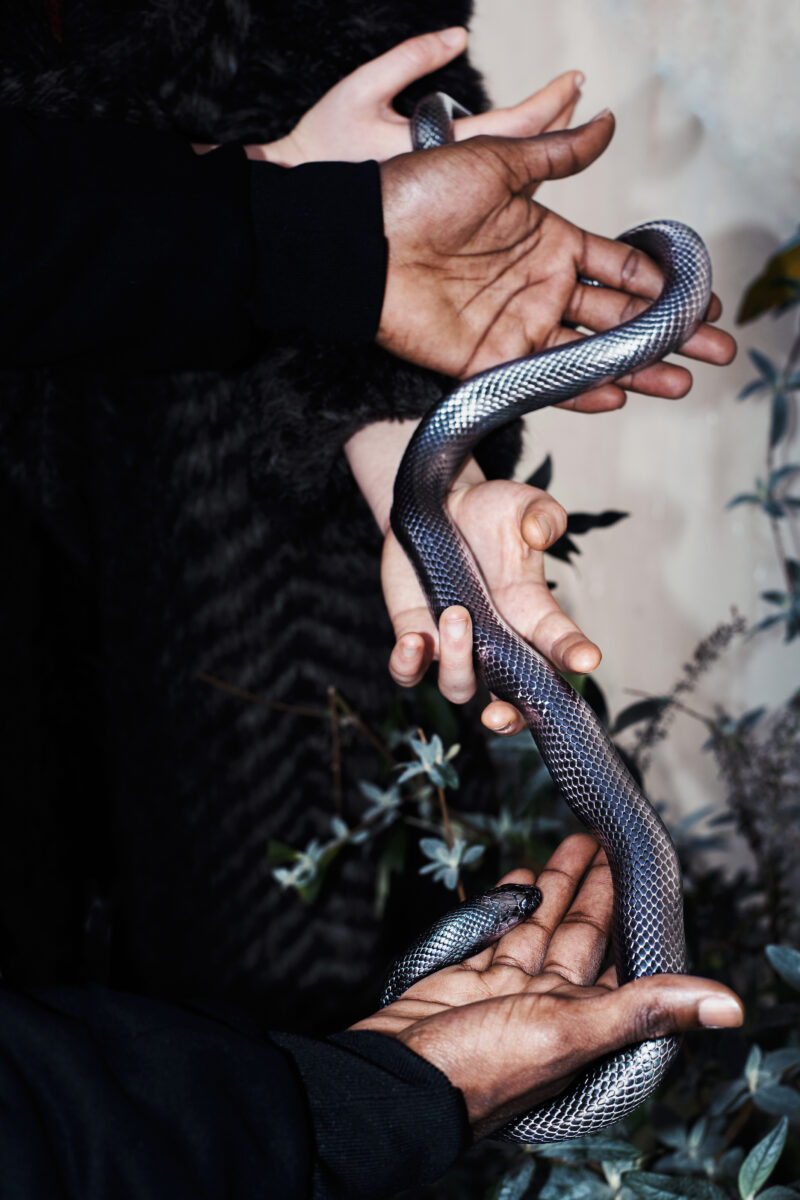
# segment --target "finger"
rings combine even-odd
[[[387,104],[406,86],[449,62],[465,49],[468,37],[467,30],[459,25],[442,31],[428,33],[408,39],[377,58],[363,65],[347,79],[348,88],[352,89],[354,100],[367,101],[372,100]]]
[[[555,132],[568,128],[571,122],[581,94],[577,92],[574,97],[548,125],[541,131],[546,133]]]
[[[496,887],[514,883],[530,886],[534,885],[536,881],[535,875],[529,868],[514,868],[497,881]]]
[[[648,302],[639,297],[611,288],[600,288],[578,284],[572,294],[565,315],[568,320],[596,332],[605,331],[637,316],[648,308]],[[736,345],[734,340],[728,333],[704,323],[680,348],[680,353],[688,357],[720,365],[730,362],[735,353]]]
[[[611,965],[600,976],[597,981],[596,986],[605,988],[609,990],[614,990],[619,986],[616,967],[615,965]]]
[[[550,595],[549,602],[551,607],[542,614],[528,634],[528,639],[558,670],[584,674],[596,669],[602,658],[601,651],[560,608]]]
[[[608,287],[651,300],[656,299],[663,288],[663,275],[653,260],[641,250],[621,242],[587,233],[583,238],[582,250],[578,263],[578,273]]]
[[[584,412],[607,411],[613,407],[621,407],[625,397],[624,388],[641,394],[673,399],[681,398],[690,390],[693,381],[691,373],[685,368],[671,363],[658,363],[622,377],[614,384],[590,390],[561,403],[559,407]],[[570,329],[561,329],[550,341],[549,345],[559,345],[581,339],[586,336]],[[618,402],[617,396],[622,396],[622,402]]]
[[[532,975],[540,971],[551,937],[569,909],[581,882],[597,851],[597,843],[587,834],[576,834],[564,840],[555,851],[535,881],[542,894],[542,903],[532,917],[522,925],[506,934],[494,947],[492,967],[511,966]]]
[[[454,124],[456,141],[482,135],[513,137],[535,136],[546,131],[548,125],[556,121],[570,106],[574,109],[584,77],[579,71],[568,71],[557,77],[542,89],[515,106],[459,119]]]
[[[520,518],[520,531],[526,544],[536,550],[545,551],[566,532],[567,522],[567,514],[563,507],[547,492],[540,492],[527,504]]]
[[[536,137],[517,139],[499,138],[473,139],[476,150],[484,150],[503,161],[509,176],[510,185],[516,193],[527,192],[531,185],[546,179],[564,178],[582,171],[600,156],[609,144],[614,131],[614,118],[608,109],[590,121],[574,129],[542,134]]]
[[[414,632],[409,632],[399,636],[390,656],[389,671],[394,682],[403,687],[414,687],[423,677],[431,663],[434,653],[434,640],[430,635]]]
[[[484,709],[481,715],[481,721],[484,726],[491,731],[502,736],[511,736],[519,733],[527,727],[524,717],[508,702],[495,700]]]
[[[606,951],[611,928],[613,904],[613,887],[610,870],[604,853],[601,849],[595,856],[572,904],[554,933],[547,950],[542,967],[542,971],[556,973],[570,983],[577,985],[592,985],[598,977]]]
[[[557,407],[565,410],[586,413],[598,413],[619,410],[627,403],[627,396],[623,388],[616,384],[605,384],[589,390],[560,403]],[[559,344],[560,339],[552,343]]]
[[[438,684],[440,692],[448,699],[457,704],[464,703],[474,695],[477,685],[473,663],[472,624],[469,612],[463,606],[454,606],[445,610],[439,621],[439,661]]]
[[[500,886],[513,883],[530,886],[535,883],[535,876],[533,872],[524,868],[516,868],[503,876],[495,886]],[[463,961],[461,965],[471,970],[482,971],[486,969],[491,965],[494,947],[490,946]]]
[[[662,975],[641,978],[598,996],[578,1002],[582,1007],[580,1022],[585,1039],[586,1059],[635,1043],[703,1027],[710,1028],[735,1027],[743,1024],[744,1008],[738,997],[723,985],[698,977]]]

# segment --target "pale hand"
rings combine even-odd
[[[246,146],[247,155],[291,166],[314,161],[383,161],[411,149],[410,121],[395,110],[393,100],[408,85],[447,64],[466,48],[468,34],[462,26],[435,33],[429,33],[406,40],[384,54],[358,68],[335,85],[302,118],[288,135],[272,143]],[[571,69],[517,105],[455,121],[456,141],[486,133],[524,137],[567,127],[581,92],[582,74]]]
[[[513,627],[560,670],[580,674],[594,669],[600,661],[600,651],[562,611],[547,585],[543,552],[564,533],[567,517],[563,509],[548,493],[521,483],[503,480],[486,481],[473,462],[448,495],[448,510],[480,564],[495,607]],[[465,703],[476,691],[472,649],[472,628],[469,614],[463,606],[447,609],[436,628],[410,563],[391,529],[385,537],[382,564],[382,583],[388,612],[397,638],[388,666],[393,678],[400,686],[412,686],[420,680],[434,658],[439,659],[438,686],[443,695],[454,703]],[[510,703],[495,701],[483,711],[482,722],[493,731],[509,735],[524,729],[524,720]]]

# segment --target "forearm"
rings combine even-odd
[[[388,533],[395,477],[405,450],[419,423],[415,418],[401,421],[383,420],[363,427],[345,443],[345,451],[353,477],[368,504],[383,535]],[[469,456],[453,481],[452,490],[464,485],[482,482],[486,477],[473,457]]]
[[[0,112],[0,156],[7,180],[0,194],[0,250],[5,265],[0,287],[0,364],[11,367],[58,363],[112,370],[223,368],[244,360],[264,343],[267,329],[297,329],[342,341],[370,342],[379,322],[387,266],[377,164],[317,163],[290,170],[269,163],[248,161],[242,148],[230,145],[199,157],[182,138],[132,126],[33,119]]]
[[[145,1195],[156,1200],[192,1195],[200,1200],[247,1200],[259,1194],[297,1200],[371,1200],[433,1181],[470,1141],[463,1098],[439,1070],[401,1044],[381,1034],[350,1032],[328,1039],[263,1034],[250,1020],[231,1008],[218,1016],[104,989],[48,988],[19,993],[0,987],[0,1175],[3,1195],[57,1200],[107,1200],[109,1179],[114,1179],[114,1200],[130,1200]]]

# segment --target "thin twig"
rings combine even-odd
[[[706,727],[713,731],[717,728],[716,724],[712,719],[671,696],[668,703],[677,710],[686,714],[706,725]],[[647,692],[639,689],[629,688],[623,689],[625,693],[634,696],[638,696],[645,699],[653,699],[652,693]]]
[[[724,1136],[728,1142],[732,1142],[735,1138],[741,1129],[746,1123],[754,1109],[754,1105],[752,1100],[748,1100],[725,1131]]]
[[[390,751],[381,740],[369,727],[365,722],[351,707],[341,694],[334,689],[329,689],[329,694],[333,696],[335,704],[350,723],[368,740],[389,765],[393,766],[397,765],[397,761]]]
[[[335,689],[330,685],[327,690],[329,705],[331,736],[331,769],[333,780],[334,805],[337,813],[341,817],[343,808],[341,748],[340,742]]]
[[[264,707],[297,715],[327,719],[330,712],[326,709],[318,709],[290,704],[275,700],[269,700],[247,690],[237,687],[204,672],[197,672],[195,678],[220,690]]]

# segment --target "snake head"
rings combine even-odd
[[[542,893],[536,886],[512,883],[499,885],[480,896],[480,902],[492,907],[496,910],[498,925],[498,936],[526,920],[533,914],[542,902]]]

